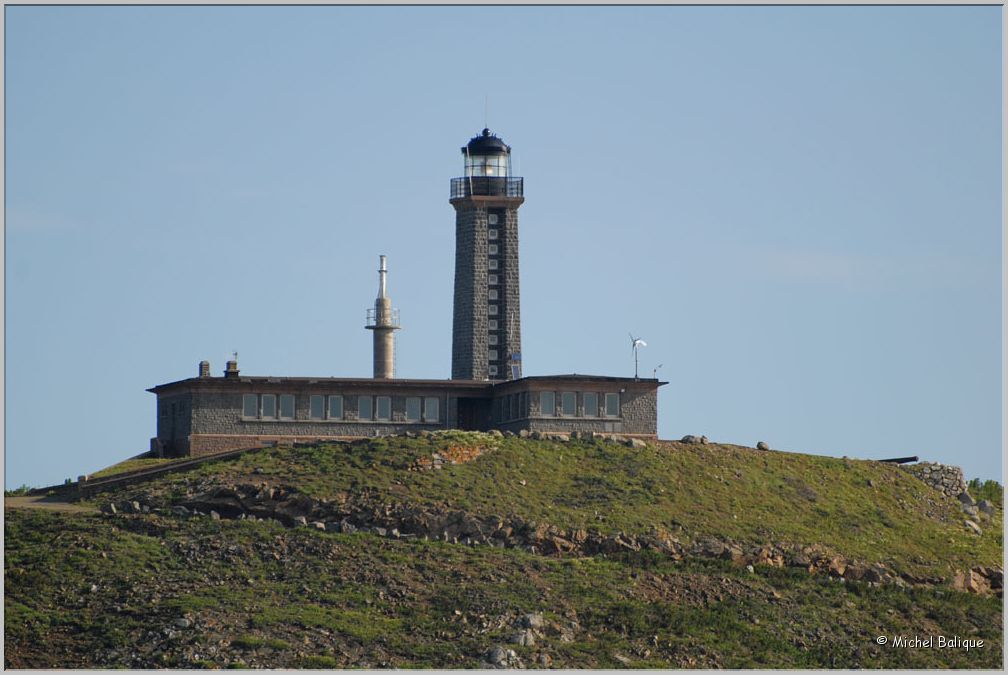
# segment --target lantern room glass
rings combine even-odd
[[[500,154],[498,155],[470,155],[465,158],[465,175],[468,177],[486,176],[493,177],[508,177],[508,154]]]

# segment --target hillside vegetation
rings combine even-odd
[[[852,558],[891,563],[908,572],[941,576],[972,565],[1000,565],[1003,542],[1000,510],[980,537],[967,530],[957,501],[946,499],[896,465],[721,445],[687,445],[668,441],[637,449],[602,441],[540,441],[475,433],[451,432],[422,438],[397,437],[309,447],[266,449],[163,478],[122,492],[95,496],[93,503],[135,496],[176,500],[213,485],[260,483],[289,487],[316,499],[334,500],[360,494],[373,495],[385,503],[403,503],[480,515],[515,516],[568,529],[581,528],[612,532],[648,532],[661,527],[686,542],[709,535],[757,545],[775,541],[821,545]],[[443,457],[443,469],[429,469],[432,453]],[[472,460],[449,464],[453,455]]]
[[[1001,593],[980,595],[952,590],[957,572],[1001,565],[1001,504],[976,535],[964,528],[961,508],[895,465],[713,445],[652,444],[640,449],[604,441],[537,441],[455,431],[416,438],[397,437],[306,447],[266,449],[93,496],[93,506],[119,505],[116,515],[6,510],[5,667],[478,667],[486,664],[534,667],[774,667],[1001,668]],[[586,531],[630,541],[660,531],[676,542],[665,550],[633,545],[590,555],[578,550],[551,556],[514,542],[514,536],[457,543],[385,535],[385,528],[344,525],[342,533],[260,519],[192,515],[193,504],[239,486],[308,501],[312,513],[446,513],[527,525],[526,530]],[[866,565],[877,564],[927,583],[870,583],[807,570],[801,565],[747,564],[727,553],[713,558],[689,554],[712,538],[744,547],[789,544],[801,551],[823,550]],[[877,636],[956,636],[970,648],[920,649],[880,646]],[[150,512],[122,514],[122,507],[135,501]]]

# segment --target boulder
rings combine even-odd
[[[681,442],[687,444],[700,444],[700,439],[693,435],[687,435],[681,438]]]
[[[522,646],[531,647],[535,646],[536,642],[535,633],[531,630],[522,630],[515,634],[511,639],[512,643]]]
[[[985,499],[978,502],[977,507],[979,511],[989,516],[993,515],[995,507],[990,501]]]
[[[971,506],[975,506],[976,502],[968,492],[962,491],[958,496],[959,501],[967,505]]]
[[[539,613],[527,613],[520,618],[519,625],[526,628],[541,630],[545,625],[545,621],[543,615]]]
[[[770,448],[767,443],[766,443],[762,441],[758,441],[756,445],[756,449],[765,451],[770,450]]]
[[[978,535],[982,534],[981,528],[974,522],[970,520],[965,520],[964,524],[966,528]]]
[[[497,646],[490,651],[486,656],[488,662],[487,665],[492,668],[498,669],[513,668],[524,668],[525,666],[514,650],[510,649],[505,649],[501,646]]]

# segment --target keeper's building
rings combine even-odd
[[[546,432],[593,432],[628,437],[657,438],[657,387],[667,383],[649,379],[580,375],[522,376],[519,276],[518,208],[523,204],[523,178],[510,175],[511,148],[486,128],[463,148],[465,175],[451,180],[450,201],[456,212],[456,247],[451,380],[396,379],[394,369],[394,334],[399,328],[399,315],[387,294],[385,256],[380,258],[378,298],[367,314],[367,327],[374,335],[374,377],[369,379],[241,376],[236,359],[228,362],[223,377],[212,377],[208,361],[199,362],[198,376],[149,388],[157,397],[157,436],[151,439],[151,451],[162,456],[196,456],[237,449],[289,443],[398,434],[408,431],[447,429]]]

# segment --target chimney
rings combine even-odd
[[[225,378],[237,378],[239,374],[237,356],[238,358],[237,351],[233,355],[233,359],[226,362],[226,368],[224,374]]]
[[[198,371],[198,376],[201,378],[206,378],[210,377],[210,365],[209,361],[204,360],[199,362]]]

